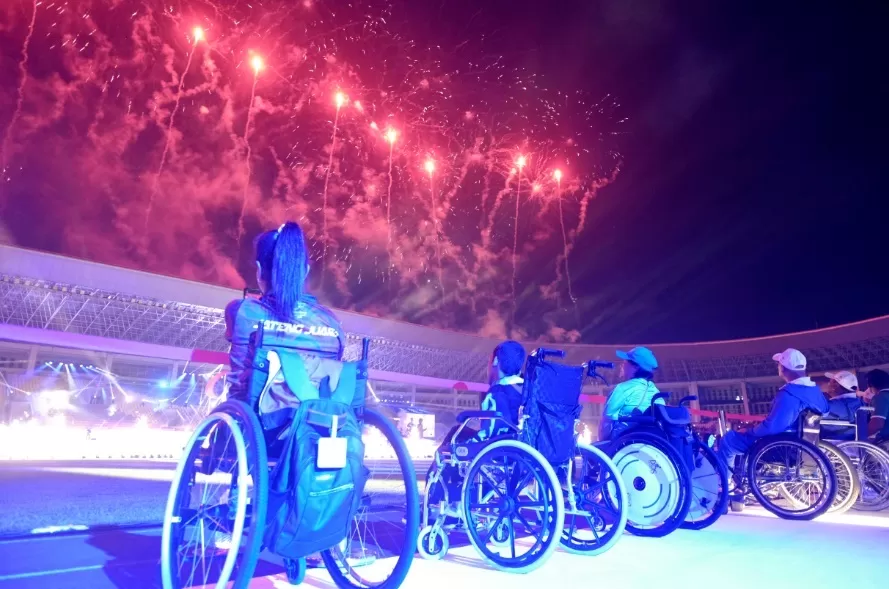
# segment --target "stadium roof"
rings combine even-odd
[[[0,244],[0,339],[14,339],[3,335],[2,324],[161,346],[222,352],[229,348],[224,338],[223,308],[229,301],[242,295],[236,290],[13,247]],[[843,368],[854,369],[889,364],[889,316],[858,323],[792,334],[731,341],[651,345],[661,364],[659,381],[668,382],[694,382],[773,376],[776,371],[770,355],[791,346],[804,350],[814,371]],[[351,340],[346,354],[357,355],[360,337],[373,337],[371,365],[379,370],[479,382],[486,380],[486,363],[498,340],[348,312],[337,311]],[[552,345],[568,351],[568,361],[581,362],[591,359],[613,359],[615,346],[556,344]]]

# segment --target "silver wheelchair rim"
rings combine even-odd
[[[872,511],[880,511],[889,505],[889,453],[882,448],[869,442],[859,441],[844,441],[837,444],[840,450],[844,452],[852,461],[856,468],[861,485],[861,490],[853,507],[857,510]]]
[[[201,422],[192,435],[177,466],[174,481],[171,486],[165,510],[162,535],[161,559],[162,581],[164,589],[179,589],[178,585],[173,583],[172,568],[178,565],[174,560],[170,550],[174,512],[180,488],[183,482],[183,474],[189,461],[193,449],[205,433],[210,431],[216,422],[222,422],[230,429],[235,443],[238,465],[238,480],[246,483],[238,485],[236,513],[232,532],[231,545],[216,585],[216,589],[224,589],[229,581],[239,554],[239,549],[242,541],[247,507],[247,487],[246,482],[248,475],[246,445],[243,435],[234,418],[224,413],[213,413]]]

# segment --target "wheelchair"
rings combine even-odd
[[[731,506],[732,511],[741,511],[744,507],[743,497],[749,494],[766,510],[783,519],[792,520],[812,520],[827,512],[835,503],[839,486],[834,463],[828,453],[832,453],[832,446],[810,442],[812,416],[805,414],[799,418],[797,431],[784,433],[758,438],[744,456],[737,457],[732,469],[730,485],[734,484]]]
[[[307,362],[325,362],[328,368],[339,366],[338,381],[348,383],[354,377],[354,394],[351,405],[365,440],[363,466],[370,471],[354,516],[340,541],[319,554],[336,587],[398,589],[407,575],[414,556],[419,519],[419,501],[414,466],[404,441],[392,421],[365,405],[369,340],[362,341],[362,356],[356,363],[305,355],[298,347],[288,345],[287,331],[278,322],[260,322],[255,337],[254,370],[251,375],[251,391],[262,390],[254,406],[231,398],[218,406],[200,423],[184,449],[170,489],[164,517],[161,556],[161,575],[164,589],[197,586],[242,589],[248,587],[256,571],[263,575],[278,573],[258,557],[269,544],[267,524],[273,520],[275,494],[270,486],[270,471],[281,454],[287,427],[276,427],[260,409],[274,391],[286,390],[292,399],[318,398],[319,383],[310,380],[291,387],[284,371],[296,354]],[[284,559],[288,582],[299,585],[306,573],[307,558]],[[368,436],[389,441],[395,458],[381,461],[369,454]],[[401,491],[379,481],[377,466],[384,473],[394,473]],[[332,432],[337,429],[336,416],[332,416]]]
[[[585,375],[595,373],[596,362],[581,366],[568,366],[546,361],[546,356],[564,357],[564,352],[540,348],[529,356],[523,390],[523,416],[520,424],[510,424],[500,413],[488,411],[465,411],[457,417],[459,427],[450,440],[446,450],[437,454],[435,464],[427,480],[422,519],[427,524],[420,534],[418,549],[425,558],[441,559],[448,550],[450,532],[458,530],[466,533],[471,543],[484,560],[497,569],[515,573],[527,573],[541,566],[559,546],[571,553],[593,555],[607,551],[618,541],[626,525],[626,491],[614,465],[600,449],[578,442],[576,429],[581,409],[579,402]],[[459,442],[461,432],[474,420],[483,424],[491,420],[506,423],[509,431],[486,440]],[[431,496],[437,486],[444,499],[434,506]],[[459,473],[459,482],[448,481],[448,470]]]
[[[691,426],[691,415],[685,405],[697,398],[693,396],[684,397],[676,407],[655,403],[669,398],[669,393],[661,392],[653,396],[651,408],[642,414],[620,417],[619,422],[625,425],[608,444],[608,451],[619,468],[628,490],[630,504],[628,530],[636,536],[663,537],[678,529],[701,530],[710,526],[725,512],[729,500],[728,476],[724,467],[716,455]]]
[[[838,420],[820,420],[820,437],[823,444],[825,439],[850,461],[852,470],[855,474],[856,483],[849,493],[848,507],[862,511],[879,511],[889,507],[889,452],[882,447],[869,441],[867,435],[867,424],[873,407],[860,407],[856,413],[855,423]],[[825,433],[824,426],[848,429],[850,436]]]

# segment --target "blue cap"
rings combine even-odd
[[[647,372],[652,372],[658,368],[658,363],[652,351],[645,347],[639,347],[632,348],[629,352],[617,351],[616,354],[618,358],[632,362]]]

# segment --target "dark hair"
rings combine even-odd
[[[879,391],[882,390],[889,389],[889,373],[880,369],[874,369],[867,373],[867,379],[868,387],[873,387]]]
[[[654,375],[653,371],[648,371],[643,369],[636,363],[632,361],[628,361],[635,369],[635,373],[633,378],[638,378],[643,379],[649,381],[653,381]]]
[[[268,285],[267,298],[279,320],[289,322],[293,320],[296,307],[304,297],[306,280],[309,268],[307,249],[303,231],[297,223],[287,221],[279,229],[265,232],[257,237],[254,243],[256,259],[260,266],[260,276]]]
[[[522,345],[515,341],[509,340],[503,342],[496,347],[493,355],[497,360],[499,369],[507,376],[519,375],[524,365],[526,353]]]

